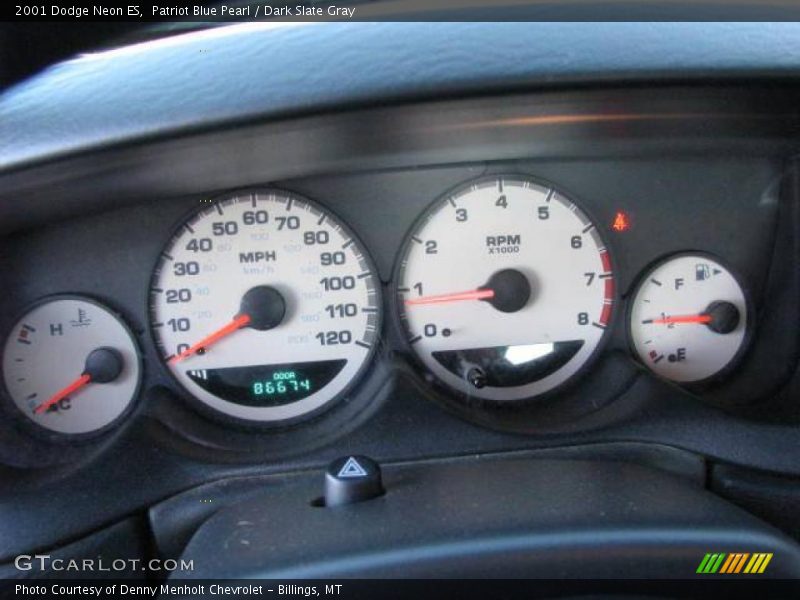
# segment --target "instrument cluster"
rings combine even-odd
[[[333,408],[366,393],[363,380],[378,364],[400,366],[466,418],[517,409],[547,411],[571,394],[589,398],[597,409],[599,357],[621,353],[634,370],[696,394],[715,389],[745,356],[755,337],[755,309],[748,283],[724,257],[697,246],[667,251],[626,277],[618,276],[619,263],[631,264],[609,241],[637,224],[630,212],[616,210],[611,221],[597,216],[595,207],[560,185],[531,174],[500,172],[471,178],[441,190],[412,221],[395,253],[389,277],[378,270],[365,241],[323,199],[280,186],[237,190],[201,200],[163,236],[147,294],[146,327],[139,327],[96,295],[69,288],[29,304],[6,333],[2,359],[4,409],[28,434],[58,443],[103,437],[127,420],[140,398],[147,371],[164,373],[169,391],[198,415],[225,428],[267,436],[319,421]],[[150,352],[157,358],[157,365],[142,359]]]

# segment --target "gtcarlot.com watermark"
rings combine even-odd
[[[176,572],[174,571],[189,572],[194,570],[193,560],[157,559],[144,560],[140,559],[124,559],[120,558],[108,560],[101,557],[95,558],[69,559],[53,558],[49,555],[38,555],[20,555],[15,558],[14,563],[16,569],[20,571],[75,572],[89,573],[110,572],[152,571]]]

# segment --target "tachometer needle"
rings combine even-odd
[[[696,315],[689,315],[667,316],[661,318],[646,320],[642,322],[645,324],[707,324],[712,322],[712,316],[708,314],[698,314]]]
[[[475,300],[484,300],[494,298],[496,292],[492,289],[478,289],[474,290],[457,293],[425,296],[414,298],[405,299],[405,305],[414,305],[435,304]]]
[[[528,303],[531,297],[532,290],[528,278],[522,273],[515,269],[505,269],[496,272],[491,276],[486,284],[473,290],[455,293],[426,296],[404,299],[405,306],[440,304],[475,300],[486,301],[493,307],[501,312],[512,313],[523,309]]]
[[[204,338],[200,341],[182,352],[172,357],[169,361],[170,364],[174,364],[183,360],[197,353],[200,349],[204,349],[252,322],[249,314],[239,314],[230,322],[221,328]]]
[[[56,393],[49,399],[38,406],[33,412],[39,415],[53,405],[84,387],[91,382],[91,376],[85,373],[67,386]]]

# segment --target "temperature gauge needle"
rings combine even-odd
[[[74,381],[59,391],[46,401],[39,405],[33,412],[39,415],[50,407],[65,398],[81,389],[91,382],[91,375],[84,373]]]
[[[247,314],[240,314],[227,324],[184,351],[172,357],[169,361],[170,364],[175,364],[195,354],[200,350],[208,347],[247,325],[251,322],[251,317]]]
[[[34,410],[34,414],[40,414],[57,403],[80,390],[90,383],[108,383],[115,380],[122,373],[123,367],[122,355],[115,348],[101,347],[92,351],[86,359],[83,373],[74,381],[56,393]]]
[[[711,323],[713,319],[712,315],[706,314],[699,314],[695,315],[689,315],[667,316],[655,319],[644,320],[642,324],[694,324],[707,324]]]
[[[496,292],[492,289],[479,289],[475,290],[448,294],[433,295],[414,298],[406,299],[404,303],[408,306],[413,305],[436,304],[475,300],[484,300],[494,298]]]

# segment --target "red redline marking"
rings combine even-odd
[[[614,294],[614,284],[613,279],[610,278],[605,280],[604,296],[606,300],[612,301]]]
[[[82,374],[80,377],[58,392],[45,402],[39,405],[34,411],[35,414],[40,414],[45,411],[51,406],[57,403],[61,400],[83,388],[92,380],[89,374]]]
[[[251,319],[250,315],[243,314],[236,317],[230,322],[221,328],[204,338],[199,342],[179,354],[174,356],[169,360],[169,364],[174,364],[183,360],[193,355],[202,348],[206,348],[248,324]]]
[[[491,289],[479,290],[481,289],[451,294],[446,294],[426,296],[415,298],[406,299],[404,303],[407,306],[415,305],[436,304],[462,301],[492,299],[495,295],[495,291]]]
[[[612,308],[611,304],[604,304],[599,321],[600,324],[604,325],[608,325],[610,318],[611,312],[611,308]]]
[[[600,252],[601,262],[602,260],[603,269],[605,273],[611,272],[611,265],[610,256],[608,252],[604,250],[604,251]]]

